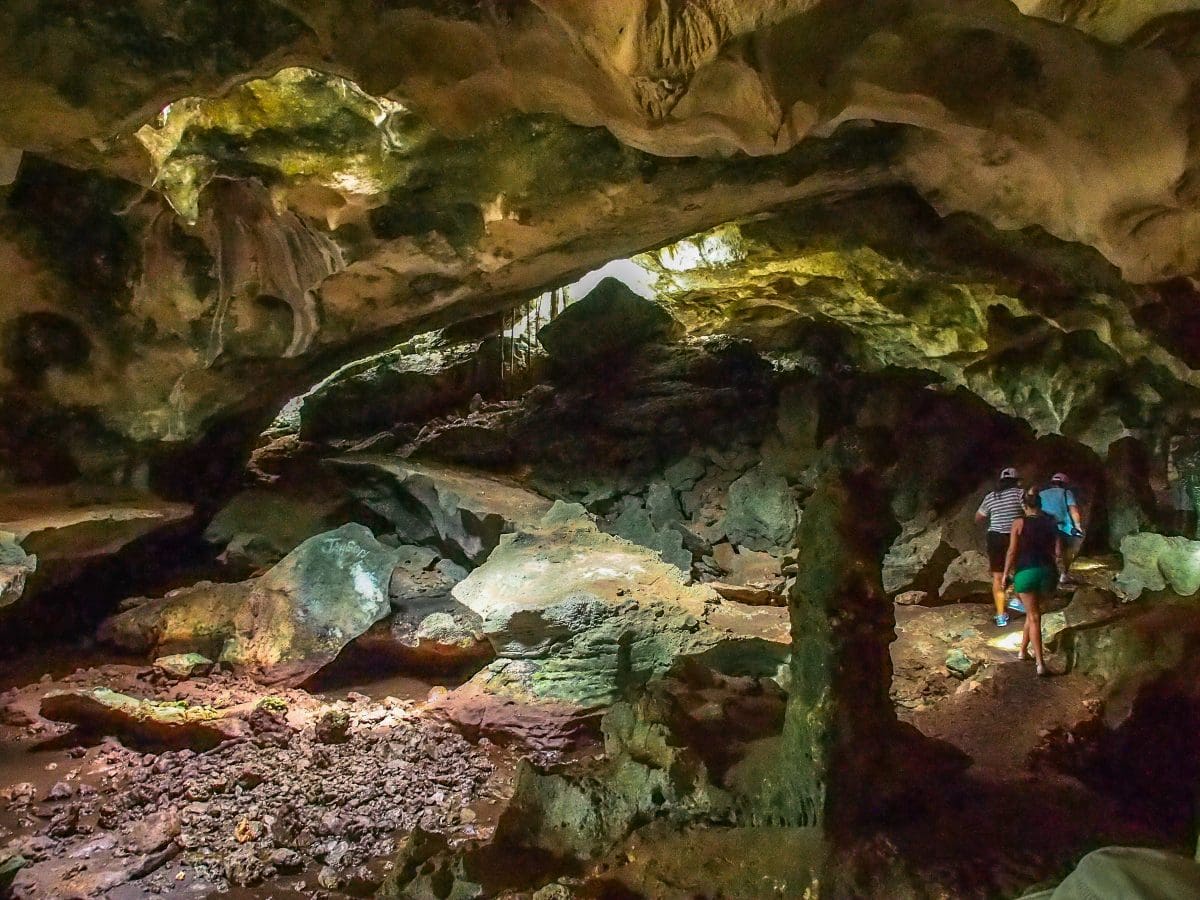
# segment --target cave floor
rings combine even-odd
[[[311,897],[369,893],[386,873],[401,835],[416,825],[461,839],[487,838],[511,793],[516,754],[483,741],[473,746],[425,707],[442,689],[432,680],[409,677],[356,680],[345,674],[302,689],[269,689],[226,674],[177,681],[146,665],[67,647],[0,664],[0,843],[26,848],[38,896],[95,895],[130,899],[151,896]],[[900,720],[931,740],[913,742],[915,757],[899,761],[894,779],[903,799],[887,808],[866,850],[901,861],[928,896],[1006,897],[1064,874],[1084,852],[1111,843],[1174,847],[1179,833],[1093,782],[1086,783],[1055,757],[1059,747],[1085,738],[1104,703],[1099,681],[1074,673],[1037,678],[1032,664],[1014,658],[1021,618],[1001,630],[992,623],[987,601],[936,607],[897,606],[893,694]],[[79,691],[99,687],[205,709],[255,708],[248,731],[203,753],[89,736],[38,715],[43,697],[53,691]],[[643,830],[593,886],[616,883],[642,890],[656,878],[678,881],[683,875],[658,872],[685,842],[715,840],[730,863],[731,884],[750,884],[747,863],[780,840],[797,840],[796,859],[816,853],[805,830],[737,829],[687,835]],[[346,713],[349,738],[317,737],[330,710]],[[1101,586],[1112,574],[1098,565],[1084,579]],[[762,884],[786,882],[787,872],[766,868]],[[640,870],[635,858],[651,865],[653,879]],[[1061,671],[1063,659],[1050,654],[1052,670]]]
[[[897,638],[891,649],[895,676],[892,693],[900,719],[934,742],[928,766],[915,759],[899,765],[897,779],[907,781],[904,810],[883,829],[882,838],[928,885],[937,884],[951,896],[1016,896],[1033,884],[1054,884],[1088,851],[1110,844],[1153,846],[1190,853],[1189,832],[1156,816],[1156,797],[1135,797],[1114,778],[1108,784],[1084,777],[1069,761],[1101,752],[1084,746],[1098,731],[1106,699],[1099,679],[1066,670],[1065,656],[1052,640],[1047,647],[1048,677],[1037,677],[1032,661],[1017,661],[1016,654],[1023,619],[1014,615],[1005,629],[995,626],[988,597],[975,602],[936,607],[896,606]],[[1114,573],[1105,561],[1094,561],[1080,576],[1080,590],[1107,588]],[[1074,593],[1061,592],[1044,612],[1043,629],[1048,632],[1049,614],[1065,608]],[[1147,759],[1155,755],[1153,747],[1140,746]]]
[[[34,862],[23,874],[22,895],[37,897],[302,897],[371,894],[389,869],[401,836],[417,826],[462,838],[487,837],[511,788],[513,756],[486,741],[470,746],[452,728],[424,711],[425,700],[442,685],[404,675],[360,683],[322,684],[320,694],[298,689],[268,689],[226,674],[175,682],[147,666],[86,660],[93,664],[64,673],[52,653],[49,658],[9,660],[0,671],[0,845],[12,845]],[[54,691],[84,691],[103,687],[144,698],[219,710],[257,706],[245,732],[199,754],[185,745],[196,737],[149,744],[144,736],[94,737],[38,715],[42,697]],[[349,736],[319,738],[321,717],[332,709],[347,716]]]

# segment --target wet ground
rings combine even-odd
[[[9,661],[0,678],[0,847],[18,851],[29,863],[14,886],[19,896],[54,898],[102,895],[115,898],[157,896],[314,897],[370,894],[387,872],[401,836],[417,826],[463,839],[487,836],[508,793],[513,759],[485,741],[471,746],[452,728],[424,711],[424,701],[445,686],[401,675],[356,684],[330,683],[319,694],[298,690],[268,690],[225,674],[177,682],[148,667],[107,663],[65,673],[54,655],[46,656],[47,672],[31,679],[37,660]],[[135,696],[221,709],[252,709],[239,736],[203,753],[139,745],[133,738],[92,737],[38,716],[39,702],[47,692],[105,686]],[[330,736],[322,726],[330,712],[344,716],[348,734]]]

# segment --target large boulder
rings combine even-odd
[[[662,514],[656,516],[656,507],[646,507],[638,497],[625,497],[619,513],[611,524],[611,532],[627,540],[658,552],[665,561],[674,565],[685,573],[690,573],[693,561],[693,553],[684,546],[685,533],[677,518],[675,521],[664,521]],[[659,509],[666,505],[661,503]]]
[[[390,613],[389,584],[400,553],[379,543],[365,526],[353,523],[308,539],[257,581],[233,619],[233,633],[221,652],[221,660],[261,681],[299,683],[333,660],[344,646]]]
[[[769,471],[764,466],[756,466],[734,481],[729,488],[727,512],[724,521],[724,530],[732,543],[760,551],[788,548],[792,542],[799,519],[797,506],[786,480],[782,475]]]
[[[235,617],[253,590],[255,582],[251,580],[233,583],[215,583],[203,581],[192,586],[176,590],[156,599],[136,598],[125,603],[126,609],[102,622],[97,636],[101,642],[130,652],[156,657],[195,652],[215,660],[233,633]]]
[[[891,595],[911,591],[919,591],[928,594],[937,592],[949,566],[958,553],[944,541],[941,527],[935,523],[930,522],[928,516],[921,516],[904,523],[900,534],[885,555],[882,566],[883,584],[885,590]]]
[[[939,515],[925,507],[902,523],[901,531],[883,559],[883,588],[893,595],[917,590],[927,596],[940,595],[945,599],[958,599],[988,588],[979,586],[979,562],[984,536],[974,517],[979,495],[984,491],[980,489],[967,494],[965,498],[949,510]],[[912,498],[919,507],[929,500],[918,495]],[[983,581],[988,581],[985,565]]]
[[[1170,537],[1150,532],[1141,532],[1126,536],[1120,543],[1124,564],[1116,580],[1117,591],[1127,600],[1137,599],[1145,591],[1161,591],[1168,588],[1180,597],[1188,597],[1200,592],[1200,542],[1177,536]]]
[[[981,552],[970,550],[952,560],[946,568],[941,585],[938,590],[939,599],[943,602],[956,602],[973,598],[990,597],[991,587],[990,569],[987,557]]]
[[[533,660],[499,659],[492,662],[461,686],[432,702],[430,708],[452,722],[472,741],[484,737],[495,743],[539,751],[562,751],[586,745],[598,739],[601,708],[581,706],[568,700],[539,696],[534,680],[539,665]]]
[[[555,858],[584,860],[594,858],[609,850],[636,827],[658,817],[718,816],[728,811],[729,797],[710,783],[707,771],[690,747],[680,746],[679,737],[657,719],[656,703],[645,701],[638,703],[618,703],[602,719],[604,754],[572,769],[543,771],[524,759],[515,772],[512,799],[497,825],[497,839],[510,845],[541,850]]]
[[[204,537],[207,542],[224,548],[222,555],[224,562],[241,564],[251,569],[263,569],[275,564],[307,538],[353,520],[352,503],[335,481],[329,490],[323,485],[308,485],[302,490],[291,487],[253,488],[238,493],[218,511],[205,529]]]
[[[1103,683],[1105,723],[1110,727],[1118,726],[1133,709],[1140,692],[1149,685],[1162,682],[1182,695],[1197,698],[1200,694],[1200,620],[1194,601],[1176,598],[1146,598],[1138,604],[1127,604],[1109,615],[1097,615],[1095,611],[1056,635],[1056,644],[1063,652],[1069,671],[1098,679]]]
[[[37,557],[26,552],[17,541],[16,535],[10,532],[0,532],[0,608],[10,605],[20,599],[24,592],[29,575],[37,570]]]
[[[634,293],[622,282],[614,278],[605,278],[581,300],[569,306],[558,316],[540,329],[537,338],[550,358],[561,365],[577,366],[620,353],[647,342],[669,338],[678,331],[679,325],[663,307]]]
[[[1075,591],[1067,605],[1061,609],[1043,613],[1042,618],[1043,639],[1047,646],[1055,647],[1062,641],[1069,640],[1073,633],[1089,628],[1119,616],[1125,608],[1115,596],[1109,592],[1092,587],[1084,587]]]
[[[356,613],[325,610],[314,620],[312,609],[298,607],[290,614],[281,604],[269,603],[271,615],[247,623],[253,613],[244,610],[267,581],[266,577],[228,584],[199,583],[155,599],[138,598],[125,602],[126,609],[103,622],[97,637],[108,645],[152,657],[197,653],[216,659],[242,626],[265,633],[261,641],[295,639],[295,625],[287,621],[289,615],[301,620],[308,630],[328,629],[331,644],[345,638],[347,665],[415,671],[458,671],[484,662],[492,656],[491,646],[483,636],[479,617],[451,597],[450,588],[467,573],[448,560],[439,560],[434,551],[410,545],[384,549],[372,539],[364,540],[360,525],[352,527],[352,542],[373,557],[368,576],[354,576],[355,586],[340,585],[341,601],[351,608],[356,602],[346,593],[369,582],[383,587],[389,608],[363,632]],[[274,573],[271,583],[316,575],[310,591],[321,592],[320,565],[337,568],[338,554],[332,550],[327,563],[311,560],[305,576],[298,576],[295,564],[288,562],[286,574]],[[328,647],[317,652],[310,663],[318,667],[328,661]],[[301,590],[290,595],[302,604],[308,594]],[[348,526],[329,534],[346,536]]]
[[[683,573],[654,552],[598,530],[592,521],[562,505],[536,530],[505,536],[488,560],[454,588],[454,597],[482,617],[483,629],[499,658],[475,678],[480,685],[501,678],[507,698],[521,698],[532,707],[549,702],[582,711],[597,710],[666,671],[679,657],[694,656],[728,675],[774,675],[786,657],[790,633],[785,610],[724,602],[709,586],[688,584]]]
[[[378,670],[380,666],[413,672],[459,672],[472,666],[477,668],[494,656],[491,646],[484,636],[480,617],[450,596],[451,587],[466,573],[451,573],[445,560],[434,566],[436,555],[421,548],[400,547],[401,566],[394,571],[390,587],[391,617],[377,623],[348,647],[346,653],[348,664]]]
[[[416,463],[391,457],[355,454],[330,460],[335,472],[345,481],[354,495],[394,526],[399,537],[407,543],[436,545],[446,555],[464,563],[479,564],[487,558],[504,533],[534,526],[550,509],[552,502],[505,479],[431,463]]]

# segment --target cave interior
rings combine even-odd
[[[214,0],[13,0],[0,6],[0,778],[0,898],[493,898],[1188,898],[1200,896],[1200,10],[1197,0]],[[1034,499],[1062,496],[1058,554],[1028,610],[1009,602],[991,543],[1031,548],[1038,511],[1027,507],[1013,538],[980,506],[1016,483]],[[1023,658],[1029,627],[1041,634],[1045,659]]]

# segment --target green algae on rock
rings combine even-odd
[[[232,633],[221,651],[220,660],[266,683],[300,682],[332,660],[344,646],[390,612],[388,589],[398,552],[379,543],[365,526],[352,523],[308,539],[257,581],[234,616]]]
[[[40,708],[42,717],[72,724],[85,731],[101,734],[109,734],[154,745],[208,750],[237,733],[236,720],[225,721],[225,713],[208,707],[138,699],[109,689],[99,688],[94,690],[52,691],[43,698]]]
[[[567,702],[585,708],[609,705],[627,691],[666,671],[680,656],[700,655],[729,643],[733,673],[744,673],[735,663],[739,642],[747,643],[741,664],[771,675],[783,654],[772,663],[748,619],[784,621],[780,610],[720,602],[719,594],[701,585],[688,585],[679,569],[665,562],[654,552],[599,531],[589,519],[582,519],[504,537],[487,561],[454,588],[454,597],[482,617],[484,631],[500,658],[533,662],[528,684],[535,698]]]

